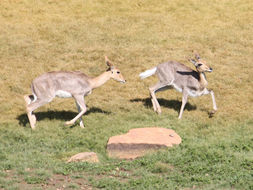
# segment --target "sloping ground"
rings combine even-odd
[[[114,0],[104,1],[98,0],[50,1],[15,0],[11,1],[3,0],[0,4],[0,145],[0,189],[17,189],[24,181],[29,186],[32,182],[34,188],[50,183],[49,179],[57,174],[69,177],[73,174],[84,175],[84,181],[94,188],[117,189],[176,189],[190,188],[205,189],[252,189],[253,154],[252,129],[253,85],[252,81],[253,39],[253,2],[249,0],[222,0],[218,1],[200,0],[167,0],[127,1]],[[76,116],[75,102],[70,99],[58,99],[36,111],[38,118],[37,130],[31,133],[25,113],[23,95],[29,93],[32,79],[45,72],[55,70],[80,70],[91,76],[96,76],[105,70],[104,54],[119,67],[127,81],[125,86],[111,80],[85,99],[90,111],[84,116],[85,129],[81,130],[78,126],[66,127],[63,122]],[[151,68],[157,64],[169,60],[176,60],[193,67],[187,60],[192,54],[192,49],[197,51],[215,71],[207,75],[209,87],[214,90],[217,101],[218,111],[212,119],[207,116],[212,107],[211,97],[190,98],[180,122],[177,118],[181,103],[181,94],[173,90],[158,93],[157,96],[162,108],[160,117],[153,112],[147,87],[156,83],[156,77],[151,77],[142,81],[137,77],[139,73]],[[178,148],[149,155],[131,162],[113,160],[107,157],[105,148],[109,137],[125,133],[133,128],[140,128],[146,126],[156,126],[174,129],[182,138],[183,142]],[[72,155],[85,151],[98,153],[101,164],[70,163],[66,164],[67,159]],[[8,169],[14,173],[10,177],[6,177]],[[71,188],[81,187],[75,184]]]
[[[170,59],[180,61],[191,67],[191,63],[187,63],[187,58],[192,56],[192,50],[196,50],[213,67],[214,72],[207,75],[209,86],[215,91],[219,110],[217,117],[222,120],[238,120],[252,117],[252,77],[253,69],[251,63],[253,54],[252,45],[253,41],[251,33],[252,29],[252,1],[225,1],[214,2],[194,0],[186,2],[182,1],[126,1],[122,2],[116,1],[103,2],[97,1],[84,1],[57,2],[31,1],[21,1],[1,1],[0,34],[1,54],[0,63],[1,69],[0,73],[1,107],[1,121],[16,121],[16,117],[24,113],[23,94],[30,93],[30,84],[33,78],[45,72],[55,70],[80,70],[91,76],[97,75],[106,69],[104,58],[105,53],[117,65],[128,80],[128,84],[122,87],[113,82],[99,89],[88,99],[91,106],[102,106],[108,109],[117,109],[119,103],[129,110],[142,109],[142,101],[138,104],[129,104],[129,100],[138,98],[144,100],[149,96],[147,87],[155,83],[155,76],[142,82],[138,78],[138,74],[143,71]],[[190,99],[191,104],[197,105],[198,109],[185,116],[206,120],[206,112],[211,106],[210,96],[196,99]],[[41,110],[54,109],[75,109],[71,101],[59,100]],[[159,97],[170,100],[181,100],[181,95],[173,91],[160,93]],[[113,94],[117,95],[114,100],[107,103],[108,98]],[[167,113],[175,115],[178,110],[169,109]],[[104,94],[105,89],[111,93]]]

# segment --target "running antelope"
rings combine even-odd
[[[105,62],[109,68],[105,72],[100,75],[96,77],[89,77],[83,73],[79,71],[70,72],[68,71],[61,71],[49,72],[42,75],[34,79],[31,86],[32,95],[25,95],[24,98],[26,103],[27,115],[32,129],[35,129],[36,119],[35,115],[32,112],[36,109],[45,104],[52,101],[56,97],[66,98],[73,97],[76,103],[79,114],[71,120],[64,123],[67,125],[73,125],[80,118],[80,125],[83,129],[84,127],[83,121],[81,117],[87,110],[84,100],[84,96],[91,94],[92,90],[101,86],[105,83],[110,79],[114,79],[119,82],[124,83],[126,82],[120,71],[115,67],[112,64],[105,56]]]
[[[205,72],[212,72],[212,68],[209,67],[204,60],[202,60],[198,54],[195,54],[195,59],[189,59],[189,61],[193,63],[196,68],[196,72],[183,64],[174,61],[170,61],[165,63],[162,63],[151,69],[144,72],[139,75],[141,79],[146,78],[156,73],[159,80],[159,82],[153,86],[149,88],[151,96],[152,106],[153,104],[154,111],[160,114],[161,113],[161,109],[156,97],[155,92],[165,90],[174,87],[177,91],[182,92],[183,96],[182,97],[182,103],[178,119],[181,119],[185,105],[187,102],[188,96],[196,97],[208,94],[211,94],[213,105],[213,111],[209,113],[214,114],[217,110],[217,108],[214,93],[213,91],[206,88],[208,84],[205,74]]]

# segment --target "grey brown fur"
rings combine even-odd
[[[182,103],[179,115],[179,119],[182,117],[183,111],[189,95],[190,96],[195,97],[208,94],[211,94],[212,99],[213,103],[213,114],[217,109],[217,108],[213,91],[206,88],[208,83],[205,76],[204,72],[212,72],[212,68],[208,67],[206,63],[201,59],[197,53],[195,56],[196,60],[192,59],[190,61],[196,66],[196,71],[195,71],[181,63],[175,61],[171,61],[157,65],[158,66],[154,68],[146,71],[140,74],[140,78],[145,78],[152,75],[152,74],[156,74],[159,80],[155,85],[149,88],[151,96],[151,100],[153,105],[154,111],[161,114],[161,109],[156,97],[155,93],[159,91],[165,90],[172,87],[183,94],[182,99]]]
[[[83,97],[91,93],[93,89],[98,87],[102,85],[111,78],[112,78],[120,82],[124,83],[125,81],[120,71],[111,64],[106,56],[106,63],[109,67],[108,70],[97,77],[89,77],[83,73],[79,71],[69,72],[71,71],[63,71],[49,72],[42,75],[34,79],[31,86],[32,91],[32,95],[25,95],[24,98],[26,102],[27,113],[30,124],[32,129],[35,129],[36,117],[32,112],[36,109],[45,104],[52,101],[56,96],[63,98],[73,97],[75,99],[78,110],[78,115],[70,121],[65,122],[67,125],[71,125],[75,123],[77,119],[80,119],[80,126],[84,128],[83,122],[81,116],[85,113],[87,109]]]

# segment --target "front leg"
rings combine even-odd
[[[183,89],[182,103],[179,115],[178,119],[181,119],[182,117],[183,111],[188,99],[188,94],[185,89],[184,91]]]
[[[211,94],[213,105],[213,111],[210,112],[210,115],[212,115],[217,111],[217,107],[214,94],[213,90],[209,90],[210,95]]]
[[[84,126],[82,116],[78,119],[80,120],[80,127],[83,128],[84,128]],[[78,112],[79,114],[81,111],[81,109],[78,103],[76,101],[76,104]]]
[[[78,106],[80,107],[80,111],[78,115],[76,117],[69,121],[65,122],[66,125],[73,125],[87,110],[86,106],[84,102],[84,96],[82,95],[75,95],[74,97]],[[83,129],[83,125],[81,125],[82,121],[82,119],[80,119],[81,123],[80,121],[80,125]]]

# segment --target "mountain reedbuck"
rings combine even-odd
[[[170,61],[165,63],[162,63],[151,69],[144,72],[139,75],[141,79],[148,77],[156,73],[158,77],[159,81],[158,83],[151,87],[149,89],[151,96],[151,100],[153,105],[154,111],[160,114],[161,113],[161,109],[156,97],[155,92],[165,90],[174,87],[177,91],[182,92],[183,96],[182,97],[182,103],[178,119],[181,119],[185,105],[187,102],[188,96],[196,97],[208,94],[211,94],[213,105],[213,111],[209,114],[214,114],[217,110],[214,93],[213,91],[206,88],[208,84],[205,74],[205,72],[212,72],[212,68],[209,67],[204,60],[202,60],[198,54],[195,54],[195,59],[189,59],[189,61],[193,63],[197,70],[195,71],[188,67],[180,63],[174,61]]]
[[[25,95],[24,97],[26,104],[27,113],[31,128],[35,130],[36,118],[32,112],[36,109],[45,104],[52,101],[56,97],[67,98],[72,97],[75,99],[78,111],[78,115],[71,120],[66,122],[65,125],[70,125],[75,124],[76,120],[80,119],[80,125],[83,129],[84,125],[81,116],[85,113],[87,109],[84,100],[84,96],[91,94],[92,90],[102,85],[110,79],[114,79],[122,83],[126,82],[120,71],[115,67],[110,62],[106,56],[105,60],[108,67],[107,71],[96,77],[89,77],[83,73],[79,71],[69,72],[71,71],[61,71],[49,72],[42,75],[34,79],[31,86],[32,91],[32,95]]]

